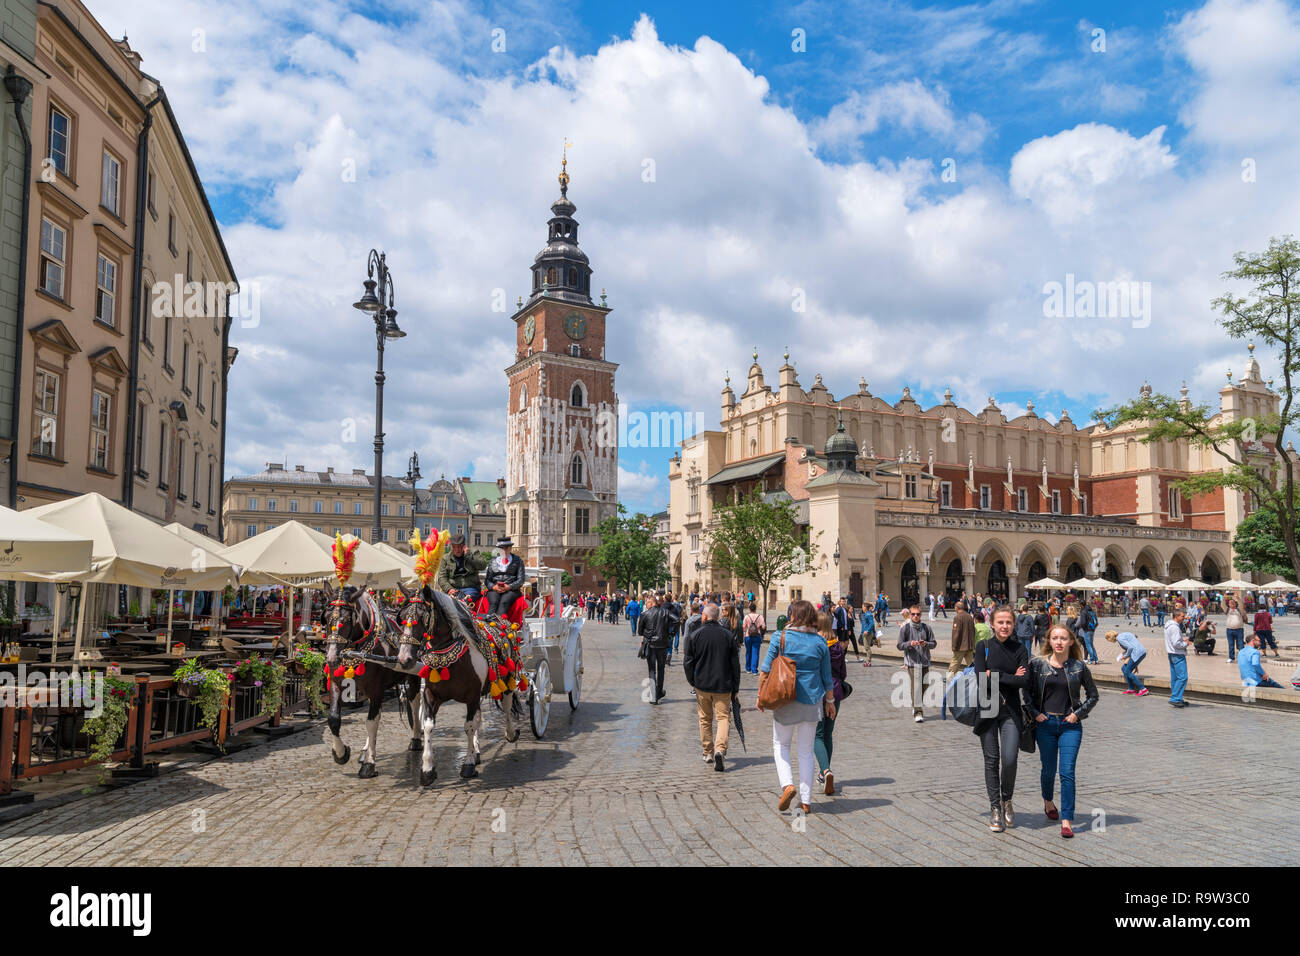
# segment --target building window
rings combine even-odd
[[[580,454],[575,453],[571,462],[571,472],[570,481],[572,485],[584,485],[584,471],[583,462]]]
[[[689,492],[689,513],[695,514],[699,512],[699,493],[698,484],[693,483],[690,487]]]
[[[203,411],[205,407],[202,400],[203,391],[202,386],[204,367],[204,363],[201,359],[198,363],[195,380],[196,403],[199,410]]]
[[[1080,514],[1084,515],[1088,514],[1087,501],[1087,495],[1082,493],[1081,497],[1080,510]]]
[[[381,516],[389,516],[389,503],[381,503]]]
[[[1028,511],[1028,494],[1027,489],[1023,488],[1016,489],[1016,509],[1022,513]]]
[[[523,385],[521,389],[518,409],[521,411],[525,410],[527,406],[528,394],[527,386]]]
[[[362,529],[358,527],[354,527],[352,530],[352,534],[354,538],[361,539],[362,537]]]
[[[987,485],[980,485],[980,510],[989,510],[991,507],[991,486]]]
[[[108,470],[110,459],[110,449],[111,401],[109,395],[95,388],[92,392],[91,415],[91,467],[103,470]]]
[[[250,537],[256,536],[258,532],[258,526],[255,524],[248,524],[247,527],[247,536]]]
[[[317,514],[323,514],[323,502],[319,500],[313,501],[313,512]]]
[[[198,496],[199,483],[200,453],[197,449],[194,454],[191,483],[191,500],[192,506],[196,509],[200,507],[200,500]]]
[[[169,250],[174,258],[179,254],[175,243],[176,233],[176,222],[174,213],[169,209],[167,234]]]
[[[163,367],[170,374],[174,372],[171,364],[173,317],[169,314],[164,317]]]
[[[71,121],[68,115],[51,104],[49,114],[48,157],[55,169],[66,176],[70,175],[69,159],[70,155]]]
[[[399,504],[398,509],[398,517],[406,517],[406,506],[403,504]]]
[[[574,567],[573,573],[575,577],[580,577],[583,573],[583,564],[575,564]]]
[[[574,533],[584,535],[589,533],[590,508],[575,508]]]
[[[579,408],[584,406],[584,396],[581,384],[575,383],[572,388],[571,393],[571,399],[570,403],[572,407]]]
[[[192,272],[192,250],[187,248],[185,271],[185,276],[187,284],[193,281]]]
[[[1180,520],[1182,516],[1181,511],[1181,493],[1175,488],[1170,488],[1168,493],[1169,501],[1168,514],[1170,519],[1175,520]]]
[[[1062,513],[1061,491],[1057,490],[1053,490],[1051,493],[1051,499],[1052,513],[1058,515]]]
[[[354,515],[360,515],[363,513],[362,508],[363,507],[361,502],[354,502]]]
[[[58,374],[38,367],[35,371],[34,392],[32,453],[52,458],[57,457],[58,415],[60,396],[61,380]]]
[[[145,426],[146,408],[145,403],[139,402],[137,409],[136,432],[135,467],[140,474],[145,474],[144,467],[146,452],[146,430]]]
[[[183,467],[185,459],[185,440],[178,440],[178,446],[177,465],[178,469],[177,474],[177,500],[185,500],[184,490],[185,486],[183,471]]]
[[[217,406],[217,382],[215,378],[214,379],[211,386],[211,395],[210,412],[212,424],[216,424],[215,414]]]
[[[101,254],[97,258],[97,265],[96,320],[110,327],[115,327],[116,278],[117,272],[117,265]]]
[[[952,507],[952,483],[944,480],[940,485],[940,506],[947,508]]]
[[[149,212],[156,221],[157,215],[155,202],[156,188],[156,177],[153,171],[149,170],[147,177],[147,204]]]
[[[190,343],[186,340],[183,344],[181,379],[182,392],[187,395],[191,394],[188,384],[188,375],[190,351]]]
[[[248,500],[247,510],[254,511],[258,511],[258,499],[255,497],[250,497]]]
[[[167,424],[164,420],[160,425],[159,459],[158,480],[159,487],[166,489],[169,482],[168,466],[169,462],[169,437]]]
[[[529,511],[527,508],[523,508],[521,514],[521,534],[526,536],[529,532]]]
[[[60,300],[64,298],[64,284],[66,249],[66,231],[47,219],[42,219],[41,232],[41,252],[39,278],[39,289]]]
[[[334,502],[333,513],[339,515],[343,514],[343,503],[339,501]]]
[[[210,513],[214,510],[212,507],[214,503],[213,492],[214,466],[210,461],[207,470],[207,488],[208,494],[207,499],[209,507],[208,509]]]
[[[696,533],[691,534],[689,539],[690,543],[690,551],[694,553],[699,551],[699,543],[700,535]]]
[[[121,163],[110,153],[105,151],[103,155],[101,190],[101,206],[116,216],[120,217],[120,201]]]
[[[917,476],[914,474],[906,474],[904,477],[904,492],[905,498],[914,499],[917,497]]]
[[[277,511],[277,500],[274,498],[268,498],[267,503],[267,509],[269,512],[273,512]]]
[[[481,533],[474,533],[473,538],[473,542],[475,546],[480,546],[482,542],[481,541]]]
[[[289,511],[292,513],[297,513],[299,509],[299,501],[296,499],[290,499],[289,504]]]

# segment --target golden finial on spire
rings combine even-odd
[[[567,198],[567,189],[569,182],[569,176],[567,173],[567,148],[573,145],[566,137],[564,141],[562,152],[562,167],[561,172],[558,178],[561,189],[561,196]]]

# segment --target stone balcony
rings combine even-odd
[[[876,521],[878,526],[931,528],[947,530],[969,530],[990,533],[1067,535],[1073,537],[1089,536],[1136,539],[1197,541],[1229,543],[1232,535],[1224,531],[1138,525],[1126,519],[1073,515],[1025,514],[1010,512],[980,512],[955,509],[940,509],[938,513],[923,513],[878,511]]]

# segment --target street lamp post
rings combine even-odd
[[[373,316],[376,331],[377,351],[375,435],[374,441],[375,465],[374,515],[372,533],[372,543],[382,540],[381,524],[383,432],[382,427],[383,387],[385,379],[383,364],[385,340],[402,338],[407,334],[397,327],[393,283],[384,254],[371,249],[367,263],[367,278],[364,282],[365,292],[360,300],[354,303],[354,307]]]
[[[416,509],[418,501],[418,495],[417,482],[422,476],[419,469],[418,452],[413,452],[408,464],[406,479],[411,485],[412,491],[412,503],[411,507],[412,523],[417,535],[419,534],[419,526],[416,517]]]

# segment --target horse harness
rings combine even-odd
[[[406,628],[417,622],[425,636],[424,651],[417,658],[420,664],[419,677],[432,683],[450,680],[450,667],[464,657],[472,643],[488,664],[488,682],[485,690],[498,701],[506,691],[527,689],[518,649],[520,639],[515,634],[517,627],[496,617],[488,619],[473,618],[474,627],[468,631],[453,616],[452,621],[453,636],[450,644],[436,649],[428,638],[430,621],[434,609],[430,603],[417,596],[408,600],[402,620],[404,631],[401,640],[404,644],[418,644],[420,640],[408,636]]]

